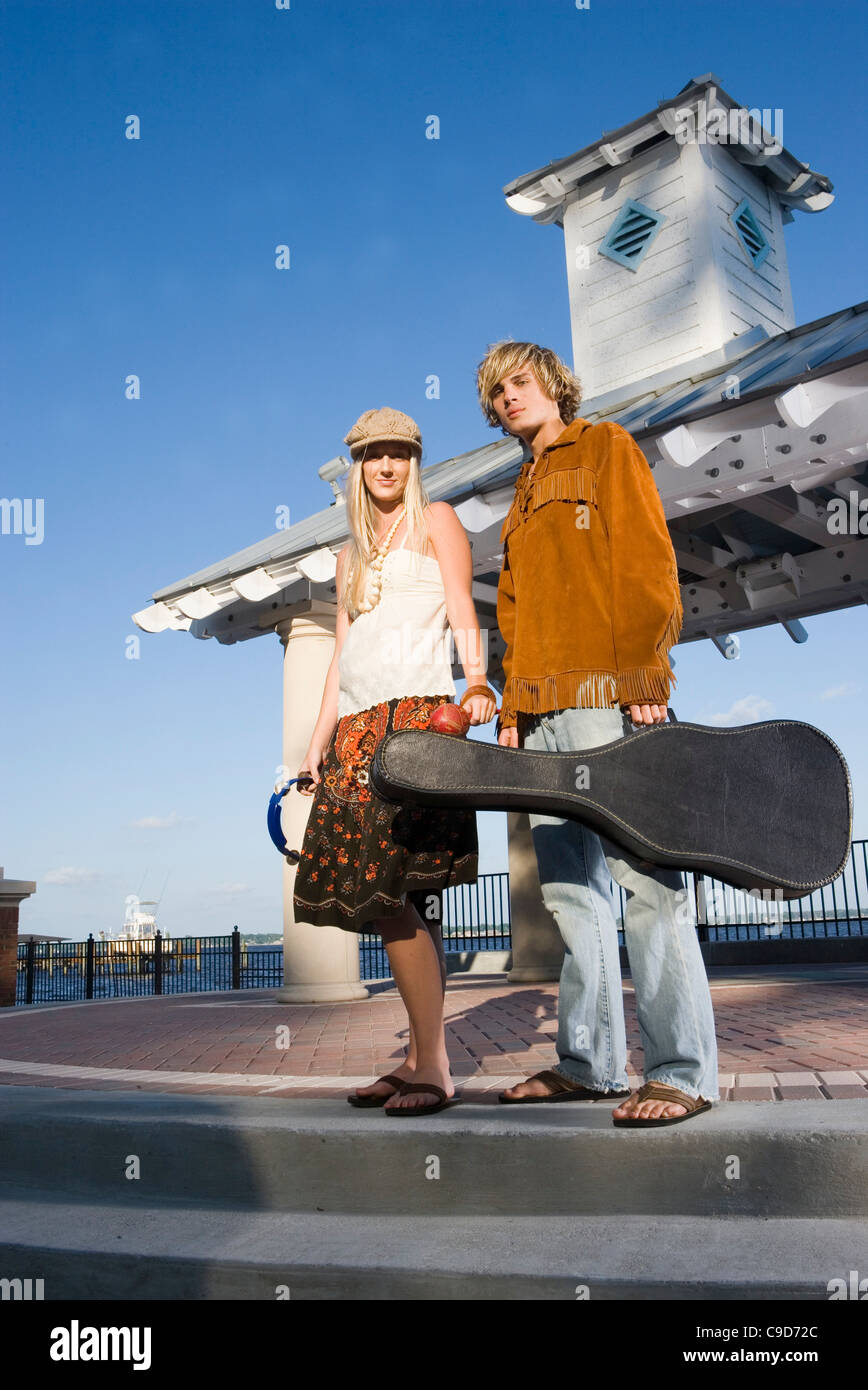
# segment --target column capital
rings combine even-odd
[[[317,599],[306,599],[281,610],[276,621],[270,617],[269,622],[285,647],[290,639],[317,633],[324,634],[334,637],[336,628],[337,614],[337,601]]]
[[[6,879],[4,875],[4,869],[0,866],[0,906],[16,905],[36,892],[36,881],[13,880]]]

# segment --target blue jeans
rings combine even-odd
[[[617,934],[611,890],[612,878],[625,889],[624,934],[636,999],[643,1048],[645,1078],[674,1086],[694,1097],[719,1099],[716,1038],[710,992],[698,941],[691,895],[685,890],[679,871],[641,868],[637,857],[575,820],[533,813],[529,814],[544,902],[555,918],[566,948],[560,981],[556,1071],[602,1093],[626,1088],[626,1040]],[[599,746],[623,736],[631,727],[629,716],[616,709],[570,709],[528,717],[522,746],[535,750],[563,752]]]

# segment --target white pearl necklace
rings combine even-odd
[[[402,506],[401,510],[380,544],[375,544],[375,554],[370,567],[364,602],[359,605],[359,612],[370,612],[380,600],[382,587],[382,574],[386,555],[396,531],[405,513],[406,509]]]

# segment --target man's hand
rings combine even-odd
[[[668,709],[666,705],[646,704],[640,705],[634,704],[629,707],[630,718],[633,724],[653,724],[663,722],[667,719]]]
[[[513,727],[502,729],[498,736],[498,743],[499,745],[518,749],[519,745],[518,727]]]

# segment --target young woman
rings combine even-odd
[[[449,635],[450,627],[469,688],[461,701],[474,726],[489,721],[497,711],[494,693],[487,687],[479,626],[471,594],[472,570],[470,545],[455,511],[445,502],[430,503],[420,478],[421,438],[417,424],[399,411],[381,409],[364,413],[345,439],[354,461],[346,489],[350,539],[337,561],[338,612],[334,655],[327,675],[321,708],[300,772],[312,775],[314,796],[297,871],[293,906],[300,921],[382,934],[395,980],[410,1017],[407,1059],[391,1073],[347,1098],[358,1106],[384,1106],[388,1115],[435,1113],[454,1097],[444,1034],[445,959],[439,925],[439,891],[452,884],[476,881],[478,856],[475,811],[401,808],[378,797],[369,783],[368,770],[378,742],[391,730],[426,727],[434,708],[454,701]]]

